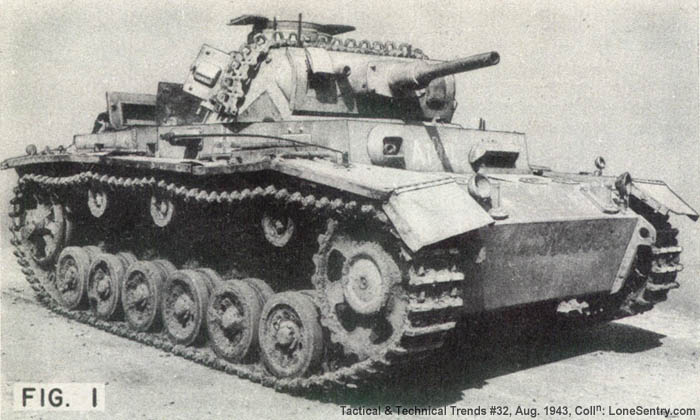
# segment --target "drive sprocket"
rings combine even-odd
[[[314,287],[319,291],[322,324],[330,331],[332,341],[341,345],[345,352],[355,355],[361,360],[382,358],[393,349],[398,348],[408,324],[408,296],[402,285],[402,273],[396,260],[385,248],[375,234],[364,234],[360,229],[342,230],[336,220],[329,220],[326,232],[319,237],[319,249],[314,258],[316,269],[313,278]]]

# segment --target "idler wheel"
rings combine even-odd
[[[264,306],[258,331],[261,357],[265,365],[271,373],[278,377],[299,377],[307,375],[318,365],[323,351],[323,339],[321,326],[318,321],[319,313],[316,306],[310,298],[299,292],[284,292],[273,296]]]
[[[155,195],[151,197],[150,209],[150,213],[155,224],[160,227],[165,227],[170,223],[174,215],[175,207],[172,201],[168,198],[156,196]]]
[[[261,298],[259,292],[246,282],[239,280],[232,280],[221,285],[212,293],[207,314],[207,330],[211,345],[216,354],[225,359],[232,362],[251,361],[257,352],[258,334],[258,326],[264,302]]]
[[[139,261],[130,265],[125,275],[122,287],[122,304],[126,320],[131,327],[138,331],[148,331],[159,326],[161,319],[161,306],[163,285],[171,272],[175,271],[175,267],[167,261],[163,260]]]
[[[69,309],[76,309],[83,303],[86,291],[90,267],[93,256],[89,251],[84,248],[76,247],[65,247],[58,258],[54,283],[54,287],[58,293],[57,297],[61,305]]]
[[[213,283],[209,276],[201,271],[185,269],[187,270],[178,270],[170,274],[165,283],[162,304],[162,310],[164,326],[169,337],[175,344],[188,345],[193,344],[201,338],[202,327],[205,322],[210,290],[214,288]]]
[[[262,230],[267,241],[275,247],[283,247],[287,245],[294,234],[296,227],[294,220],[290,217],[286,216],[283,212],[279,211],[280,212],[266,213],[264,214],[261,221]]]
[[[88,278],[88,302],[93,313],[100,319],[108,320],[116,318],[121,307],[121,289],[124,276],[130,264],[136,261],[135,257],[129,253],[120,253],[116,255],[103,253],[97,256],[91,263]]]
[[[109,203],[108,195],[104,190],[100,189],[88,189],[88,207],[92,215],[96,218],[102,217],[105,213]]]
[[[41,266],[45,267],[53,263],[69,239],[71,226],[66,217],[64,206],[36,197],[33,202],[34,208],[26,209],[21,220],[21,232],[22,243],[36,263]]]

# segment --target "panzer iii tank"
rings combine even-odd
[[[231,20],[230,25],[249,25],[253,28],[241,49],[229,52],[203,45],[183,84],[159,82],[156,94],[107,92],[107,110],[98,116],[92,133],[76,135],[70,148],[41,151],[29,145],[26,155],[2,161],[2,169],[14,168],[20,177],[11,201],[12,241],[21,269],[42,303],[57,313],[238,376],[288,391],[359,384],[407,363],[418,363],[438,350],[464,319],[511,308],[536,307],[542,313],[598,323],[646,311],[677,287],[680,248],[669,215],[699,216],[662,181],[603,175],[604,161],[599,159],[596,172],[568,174],[530,165],[523,133],[464,128],[451,122],[456,107],[454,74],[497,65],[500,55],[489,52],[451,61],[432,60],[411,45],[339,39],[354,27],[247,15]]]

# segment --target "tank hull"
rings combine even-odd
[[[106,175],[116,168],[141,173],[131,179],[150,179],[152,183],[167,173],[189,178],[192,185],[207,184],[216,178],[218,184],[234,187],[241,184],[241,178],[256,179],[258,174],[277,173],[294,180],[311,183],[335,192],[340,196],[346,194],[373,202],[377,212],[386,218],[409,253],[416,253],[424,249],[445,248],[465,256],[459,263],[459,271],[465,274],[463,311],[469,313],[501,309],[531,303],[604,293],[618,292],[629,273],[640,246],[651,247],[656,238],[655,229],[646,219],[630,209],[614,214],[605,214],[584,187],[587,181],[561,182],[562,174],[554,182],[546,177],[499,174],[490,178],[499,185],[502,210],[509,215],[505,220],[494,220],[465,191],[466,176],[440,172],[416,172],[356,164],[345,166],[331,162],[302,159],[283,159],[257,161],[249,166],[241,165],[238,172],[229,173],[221,171],[222,165],[189,163],[176,159],[111,156],[97,153],[26,156],[4,162],[7,167],[15,167],[20,174],[61,172],[71,174],[56,180],[84,175],[90,167],[90,175],[105,181],[115,176]],[[87,187],[80,184],[72,196],[86,194]],[[466,241],[467,245],[453,246],[454,241]],[[648,232],[644,238],[639,234],[642,230]]]
[[[251,153],[252,161],[238,165],[213,161],[195,161],[85,151],[75,154],[33,155],[3,162],[5,167],[14,167],[21,178],[13,204],[13,243],[28,280],[44,304],[59,313],[228,372],[256,378],[288,391],[362,382],[398,363],[414,363],[440,347],[450,331],[457,329],[460,318],[525,306],[545,307],[549,317],[564,311],[565,315],[596,322],[626,316],[650,308],[635,301],[652,280],[629,282],[635,272],[650,269],[640,262],[640,249],[660,249],[671,254],[665,275],[652,279],[655,287],[672,288],[679,250],[657,241],[656,226],[630,209],[610,214],[604,212],[585,181],[555,182],[543,176],[506,174],[489,176],[500,192],[500,210],[509,216],[495,218],[467,192],[468,175],[440,172],[414,172],[398,169],[292,157],[271,159]],[[229,362],[203,347],[176,347],[155,332],[136,332],[114,312],[106,320],[81,309],[70,310],[61,305],[61,291],[50,265],[39,265],[31,234],[56,221],[40,220],[37,204],[63,206],[67,231],[56,245],[115,255],[130,255],[142,265],[162,261],[195,278],[224,278],[223,283],[242,278],[262,278],[277,291],[303,291],[313,298],[328,337],[317,337],[323,343],[341,343],[348,355],[334,359],[341,365],[324,372],[310,364],[304,379],[277,378],[257,373],[259,362]],[[370,254],[381,270],[398,270],[390,294],[378,304],[390,307],[385,321],[391,324],[394,332],[377,345],[366,336],[347,329],[343,311],[339,313],[331,274],[353,268],[332,268],[338,251],[352,261]],[[285,234],[261,235],[265,217],[275,217],[277,210],[296,220],[296,234],[291,234],[293,246],[285,247]],[[221,291],[214,280],[209,286],[192,289],[201,305]],[[163,307],[164,324],[171,323],[180,307],[171,298],[172,307]],[[206,312],[201,312],[197,326],[204,332]],[[202,335],[185,335],[201,346]],[[210,269],[194,276],[192,267]],[[290,303],[306,302],[297,296]]]

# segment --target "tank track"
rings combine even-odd
[[[631,276],[632,278],[630,283],[633,288],[620,309],[623,316],[632,315],[650,310],[655,304],[665,301],[670,290],[678,288],[679,284],[676,280],[677,274],[684,269],[680,261],[680,254],[683,248],[678,245],[678,229],[672,227],[668,220],[668,216],[655,212],[649,208],[642,207],[635,209],[653,225],[657,232],[656,243],[647,251],[638,256],[638,261]]]
[[[261,364],[234,364],[218,358],[209,347],[188,347],[172,344],[163,332],[144,333],[133,330],[124,321],[104,321],[95,317],[88,311],[72,311],[61,306],[46,285],[50,283],[51,273],[40,267],[23,247],[21,236],[22,194],[30,188],[36,188],[55,197],[64,197],[73,188],[97,184],[114,189],[126,189],[143,194],[158,192],[177,199],[201,204],[228,203],[233,205],[249,199],[264,197],[309,211],[329,219],[374,221],[385,230],[391,229],[385,215],[372,204],[303,194],[269,186],[230,192],[221,192],[190,188],[149,177],[138,178],[120,177],[92,172],[84,172],[73,175],[58,177],[35,174],[22,175],[11,199],[11,242],[14,247],[14,254],[38,300],[45,307],[62,316],[159,349],[209,367],[283,392],[299,394],[313,392],[325,392],[343,387],[356,388],[381,375],[390,373],[392,367],[421,359],[442,345],[447,331],[455,329],[458,310],[462,305],[460,282],[464,280],[464,273],[454,272],[454,265],[447,260],[457,258],[447,250],[432,251],[431,255],[411,262],[405,281],[410,306],[405,321],[408,326],[400,342],[388,348],[383,355],[353,363],[336,369],[304,378],[282,379],[269,374]],[[427,265],[435,253],[443,264],[440,268]],[[329,236],[325,231],[318,238],[319,244]]]

